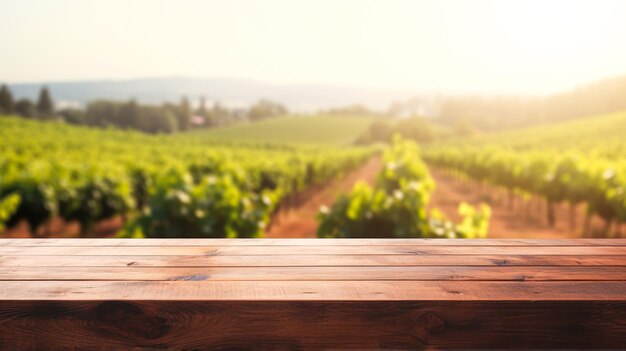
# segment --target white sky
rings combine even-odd
[[[546,93],[569,88],[598,79],[626,73],[626,1],[526,0],[431,1],[357,0],[311,1],[287,0],[238,1],[146,0],[0,0],[0,81],[10,82],[97,79],[117,79],[170,76],[245,78],[278,83],[317,83],[371,88],[502,93]]]

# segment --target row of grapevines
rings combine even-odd
[[[22,201],[7,222],[8,228],[26,220],[34,234],[45,223],[58,216],[66,220],[80,223],[82,233],[87,236],[98,221],[116,216],[129,218],[126,235],[139,236],[170,236],[247,237],[261,235],[271,213],[284,196],[313,184],[329,180],[356,166],[376,152],[374,148],[347,148],[281,145],[274,144],[213,142],[197,133],[153,136],[130,131],[93,129],[50,122],[40,122],[2,116],[0,120],[0,198],[16,193]]]
[[[429,217],[427,210],[427,206],[431,193],[435,186],[426,166],[420,158],[418,146],[414,142],[395,138],[394,142],[385,152],[383,157],[384,167],[377,176],[376,184],[373,188],[364,183],[357,184],[350,194],[341,195],[331,209],[323,208],[319,216],[320,224],[317,236],[346,238],[361,237],[426,237],[463,238],[484,237],[487,233],[490,210],[485,204],[477,210],[466,204],[461,204],[459,211],[465,218],[459,225],[446,220],[439,211],[433,211]]]
[[[4,230],[6,221],[11,217],[18,207],[21,200],[20,196],[17,194],[11,194],[3,198],[0,198],[0,232]]]
[[[623,153],[626,149],[624,138],[626,131],[626,112],[611,115],[499,134],[431,145],[425,150],[424,158],[435,165],[454,170],[462,175],[508,189],[510,193],[515,191],[541,196],[548,202],[547,211],[548,222],[554,223],[554,204],[562,202],[573,204],[586,203],[588,217],[595,214],[604,219],[609,227],[612,221],[626,221],[626,161],[623,157]]]

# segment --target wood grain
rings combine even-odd
[[[114,256],[53,256],[0,256],[0,267],[30,266],[35,267],[51,267],[66,266],[81,267],[104,266],[143,266],[166,267],[224,267],[257,266],[273,267],[278,266],[431,266],[453,265],[484,266],[589,266],[626,266],[626,256],[611,255],[607,256],[597,255],[569,255],[565,256],[549,255],[286,255],[264,256],[206,256],[202,255],[190,256],[155,256],[151,255],[131,256],[126,255]]]
[[[248,239],[200,239],[196,238],[162,239],[157,238],[141,239],[79,238],[63,238],[45,239],[29,238],[27,239],[0,239],[0,246],[92,246],[212,246],[216,245],[223,246],[297,246],[306,245],[327,246],[350,245],[369,246],[382,245],[386,246],[399,245],[444,246],[626,246],[626,239],[594,239],[590,238],[570,239],[544,239],[540,240],[530,239],[402,239],[311,239],[307,238],[297,239],[278,239],[274,238]]]
[[[3,322],[0,337],[0,348],[12,350],[73,349],[200,349],[204,350],[265,349],[408,349],[622,349],[626,343],[626,303],[590,301],[544,302],[485,301],[371,302],[358,301],[340,302],[327,301],[311,302],[250,302],[110,301],[0,301],[0,318]]]
[[[564,301],[578,300],[583,301],[618,301],[626,299],[626,281],[601,281],[543,282],[527,281],[523,282],[479,281],[222,281],[193,280],[174,281],[0,281],[0,300],[162,300],[185,301],[362,301]]]
[[[626,281],[626,267],[507,267],[459,266],[377,266],[355,267],[220,267],[140,267],[135,265],[122,267],[53,267],[13,267],[0,270],[0,280],[15,281],[53,281],[57,280],[98,281],[187,281],[191,280],[228,281],[376,281],[382,280],[397,281],[401,280],[414,281],[584,281]]]
[[[0,239],[0,350],[75,349],[268,349],[511,349],[623,349],[626,344],[626,239],[533,240],[361,239],[51,239]]]
[[[59,255],[103,255],[107,256],[128,255],[204,255],[208,256],[279,255],[423,255],[622,255],[626,255],[626,246],[591,246],[587,247],[575,246],[503,246],[435,246],[403,245],[385,246],[381,245],[369,246],[332,246],[314,245],[292,246],[215,246],[199,246],[177,247],[167,246],[133,247],[122,246],[112,247],[103,246],[93,247],[89,246],[61,247],[40,247],[36,246],[14,247],[0,247],[0,256]]]

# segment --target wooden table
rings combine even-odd
[[[230,349],[405,348],[626,348],[626,239],[539,240],[303,239],[0,239],[0,349],[126,349],[132,347],[154,349]]]

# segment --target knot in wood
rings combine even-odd
[[[171,325],[168,324],[166,319],[146,313],[140,306],[131,303],[119,301],[107,301],[99,304],[96,313],[96,319],[99,323],[99,329],[113,334],[122,335],[129,335],[147,340],[151,340],[159,338],[168,333],[171,329]]]
[[[423,326],[428,332],[433,333],[439,333],[444,332],[447,328],[446,322],[436,314],[432,312],[426,312],[420,317],[420,321]]]

